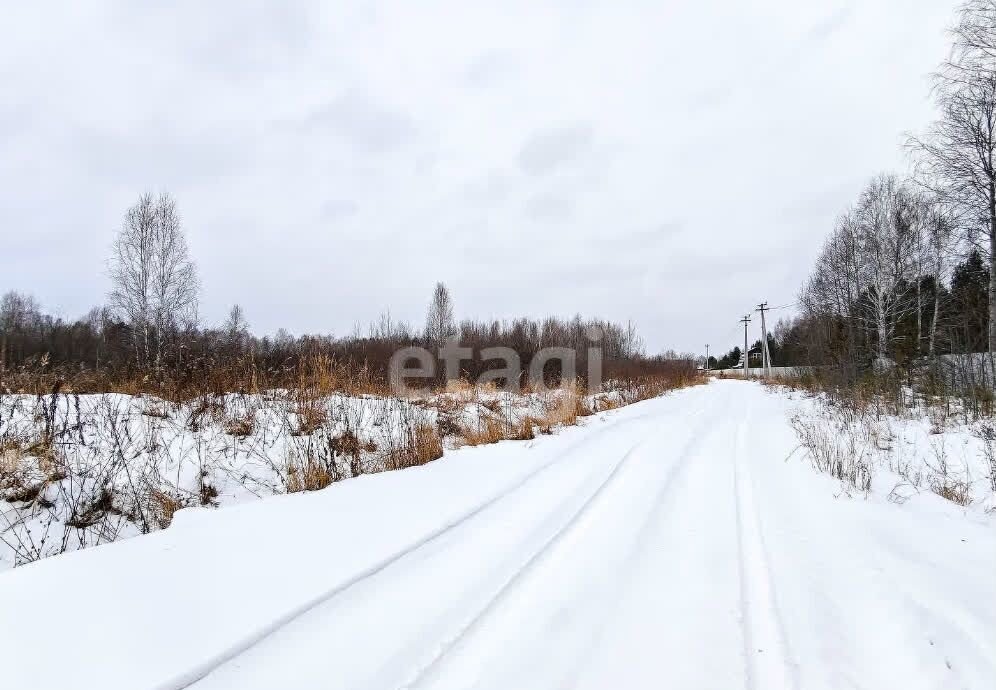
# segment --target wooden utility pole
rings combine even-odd
[[[748,325],[751,320],[749,314],[744,316],[744,318],[740,320],[744,325],[744,342],[743,361],[744,379],[747,380],[749,375],[748,372],[749,365],[748,338]]]
[[[706,351],[706,355],[705,370],[708,371],[710,370],[709,349],[709,344],[706,344],[705,347]]]
[[[765,318],[765,311],[769,310],[767,307],[767,302],[762,302],[755,311],[759,311],[761,315],[762,335],[762,365],[765,376],[770,376],[771,372],[770,351],[769,353],[768,345]]]

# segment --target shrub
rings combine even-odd
[[[815,469],[830,475],[856,490],[870,491],[872,479],[871,468],[867,457],[868,447],[861,440],[855,430],[845,423],[834,426],[827,419],[811,418],[797,415],[792,418],[791,423],[802,446],[807,449],[808,454]]]
[[[251,413],[248,413],[227,419],[223,426],[225,433],[231,436],[240,437],[248,437],[254,433],[256,426],[255,416]]]
[[[307,436],[313,434],[327,422],[327,414],[318,398],[299,402],[295,411],[296,417],[296,425],[292,433],[299,436]]]
[[[386,459],[386,468],[390,470],[420,466],[443,456],[443,447],[442,440],[435,428],[427,424],[419,424],[412,427],[406,427],[402,429],[403,438],[401,443],[389,449]]]
[[[972,503],[972,497],[970,485],[966,482],[959,480],[955,480],[949,477],[935,477],[931,480],[930,487],[932,492],[950,501],[962,506],[966,506]]]
[[[476,429],[464,428],[460,430],[460,445],[473,446],[486,445],[510,438],[510,436],[507,432],[507,427],[500,420],[490,416],[486,416],[478,422]]]
[[[286,489],[287,493],[295,493],[305,491],[314,491],[323,489],[333,483],[334,479],[326,467],[316,461],[309,459],[300,466],[292,462],[287,465],[287,472]]]

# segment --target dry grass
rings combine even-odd
[[[853,429],[847,423],[838,422],[835,426],[826,419],[806,417],[802,415],[797,415],[790,420],[802,447],[806,448],[814,468],[832,476],[851,488],[861,491],[870,491],[872,480],[871,466],[868,456],[870,451],[869,444]]]
[[[0,446],[0,499],[13,503],[30,503],[35,501],[44,487],[44,482],[37,481],[37,477],[33,477],[29,467],[33,458],[26,456],[22,447],[18,444],[9,442]]]
[[[929,487],[932,492],[939,496],[962,506],[970,505],[973,500],[970,483],[964,479],[967,473],[963,472],[959,475],[952,473],[948,457],[948,451],[943,437],[931,443],[935,461],[927,463],[930,473]]]
[[[988,423],[980,426],[977,433],[983,444],[983,453],[989,467],[989,484],[992,491],[996,493],[996,426]]]
[[[327,414],[320,398],[312,398],[307,400],[300,400],[295,408],[296,422],[295,427],[292,433],[299,436],[306,436],[314,434],[317,430],[327,423]]]
[[[160,400],[148,400],[141,411],[144,416],[162,419],[169,419],[170,415],[165,402]]]
[[[297,378],[295,388],[299,391],[305,391],[315,397],[326,397],[336,392],[354,396],[365,395],[385,396],[391,394],[386,382],[377,379],[368,366],[352,367],[337,361],[329,355],[319,353],[303,357],[297,368]]]
[[[114,506],[114,495],[110,490],[105,488],[92,497],[73,506],[71,517],[66,522],[66,526],[78,529],[86,529],[98,524],[110,513],[118,512]],[[160,492],[153,491],[150,497],[151,508],[150,512],[154,513],[160,508],[156,500],[156,494]],[[157,523],[167,518],[166,514],[161,513],[156,516]],[[167,514],[170,521],[175,509]],[[169,522],[164,525],[168,526]]]
[[[537,427],[541,427],[546,423],[529,416],[517,421],[505,421],[499,418],[489,417],[483,418],[475,429],[459,428],[456,435],[458,446],[474,446],[487,445],[506,440],[530,440],[535,438]]]
[[[971,504],[973,500],[970,485],[966,482],[946,477],[944,478],[936,477],[931,480],[930,487],[931,491],[941,497],[962,506],[967,506]]]
[[[403,430],[403,438],[401,443],[387,450],[385,458],[385,468],[389,470],[402,469],[424,465],[443,456],[443,446],[442,439],[434,427],[427,424],[419,424]]]
[[[0,499],[11,502],[30,503],[35,501],[48,483],[61,481],[66,475],[62,463],[57,457],[51,442],[44,439],[26,440],[6,436],[0,443]]]
[[[580,419],[605,411],[619,408],[632,403],[660,396],[677,389],[705,383],[704,376],[684,376],[680,377],[655,377],[622,384],[619,390],[589,397],[585,395],[583,387],[577,382],[567,384],[553,392],[546,410],[540,417],[528,416],[520,420],[509,420],[497,400],[488,400],[480,404],[492,414],[481,418],[476,426],[471,428],[456,426],[453,430],[459,445],[466,446],[486,445],[504,440],[526,440],[535,438],[536,433],[551,434],[555,428],[576,426]],[[469,394],[466,387],[462,384],[455,389],[472,400],[478,398]],[[441,425],[450,430],[449,416]]]
[[[21,445],[10,442],[0,443],[0,484],[7,478],[20,472],[24,456]]]
[[[224,420],[225,412],[224,403],[220,400],[211,395],[203,395],[194,400],[188,419],[187,424],[191,431],[197,432],[207,424]]]
[[[334,482],[334,478],[325,466],[310,458],[300,465],[292,461],[287,467],[286,493],[296,493],[304,491],[316,491],[326,488]]]
[[[576,385],[570,385],[564,387],[553,405],[549,407],[542,419],[536,420],[542,432],[546,434],[550,433],[555,426],[573,426],[577,424],[579,417],[586,416],[592,413],[585,403]]]
[[[247,437],[252,435],[256,429],[256,423],[255,416],[251,412],[232,417],[226,420],[223,425],[223,429],[226,434],[236,437]]]
[[[476,446],[492,444],[509,438],[507,431],[507,426],[497,419],[488,416],[480,420],[476,428],[472,429],[468,428],[461,429],[458,444],[465,446]]]
[[[594,413],[604,412],[620,408],[624,406],[625,402],[620,396],[608,395],[601,395],[594,398],[592,402]]]
[[[249,362],[244,369],[204,370],[204,376],[181,382],[146,377],[113,381],[112,390],[132,394],[135,399],[103,394],[82,401],[77,393],[92,387],[108,393],[108,381],[38,379],[31,387],[44,394],[21,400],[0,398],[6,405],[0,428],[0,498],[18,502],[0,539],[15,552],[17,562],[29,562],[67,549],[78,541],[81,547],[116,539],[129,524],[145,532],[167,527],[185,505],[218,505],[220,484],[207,481],[208,476],[228,477],[257,495],[321,490],[340,480],[369,472],[417,467],[443,456],[445,436],[462,445],[482,445],[504,440],[528,440],[561,426],[577,425],[579,418],[666,390],[645,385],[633,397],[619,391],[604,394],[596,403],[576,383],[548,395],[544,389],[518,396],[498,391],[493,384],[475,387],[465,381],[451,382],[445,391],[418,399],[402,400],[386,392],[366,370],[350,371],[327,357],[312,357],[288,367],[281,378],[262,374]],[[178,451],[200,469],[201,480],[192,485],[162,469],[173,449],[163,440],[175,432],[191,432],[196,443]],[[367,394],[390,398],[374,403],[373,430],[378,445],[358,436],[370,420],[346,397]],[[236,450],[256,465],[249,471],[218,465],[215,456],[234,447],[228,437],[241,438]],[[53,535],[29,531],[25,519],[43,512]],[[480,423],[472,431],[462,428],[469,410],[478,410]],[[543,399],[550,400],[550,409],[536,410]]]
[[[535,420],[531,417],[527,417],[520,422],[516,430],[514,440],[531,440],[535,438],[535,429],[537,425]]]
[[[151,515],[160,528],[164,529],[170,525],[176,512],[185,506],[178,497],[169,494],[161,490],[156,489],[150,492],[150,501]]]
[[[445,384],[444,391],[447,395],[461,398],[466,401],[474,400],[477,396],[477,387],[472,383],[464,379],[460,378],[447,380]]]
[[[219,496],[219,491],[214,485],[204,481],[202,477],[199,492],[199,501],[202,506],[210,506],[217,505],[216,500]]]

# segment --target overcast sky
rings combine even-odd
[[[218,324],[232,303],[242,303],[254,332],[346,332],[386,311],[421,327],[433,284],[442,279],[452,290],[459,319],[581,314],[636,322],[650,349],[723,350],[737,343],[737,319],[762,298],[774,305],[791,303],[835,217],[875,172],[904,170],[903,132],[922,129],[932,116],[926,76],[944,56],[954,0],[883,0],[804,2],[789,0],[434,2],[141,2],[5,3],[0,33],[0,288],[34,293],[51,312],[74,318],[105,299],[109,247],[125,209],[144,191],[170,191],[177,200],[202,281],[202,318]]]

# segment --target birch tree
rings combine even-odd
[[[914,272],[919,227],[918,208],[915,196],[892,176],[884,175],[873,180],[863,193],[856,210],[858,238],[859,265],[866,288],[862,299],[864,321],[873,329],[876,343],[876,358],[881,363],[885,362],[894,337],[897,323],[916,306],[914,283],[920,279]]]
[[[828,345],[833,353],[847,363],[857,364],[864,359],[870,344],[876,360],[881,363],[888,359],[897,341],[897,325],[918,307],[918,292],[922,222],[922,203],[918,196],[893,176],[883,175],[869,183],[855,207],[841,216],[819,256],[814,270],[800,298],[805,311],[828,324]],[[833,324],[840,324],[844,332],[833,336]]]
[[[426,340],[438,345],[442,344],[445,339],[455,334],[456,332],[452,299],[449,291],[443,282],[438,282],[435,287],[432,300],[427,313],[426,324]]]
[[[927,207],[924,222],[923,242],[925,265],[935,282],[932,310],[928,340],[928,354],[932,357],[936,354],[937,328],[941,318],[942,298],[942,286],[949,282],[957,242],[953,223],[947,210],[943,205],[935,202]]]
[[[146,192],[126,213],[122,227],[113,245],[110,266],[110,275],[113,287],[109,300],[115,311],[130,327],[136,362],[139,366],[160,366],[167,348],[179,329],[196,321],[198,286],[196,268],[190,258],[180,219],[173,199],[165,193],[156,198]]]
[[[247,343],[250,339],[249,326],[243,309],[239,304],[235,304],[231,308],[222,329],[225,345],[233,352],[237,353],[242,352],[245,348]]]
[[[821,250],[812,274],[801,293],[800,302],[804,311],[816,322],[822,323],[826,327],[812,331],[813,338],[808,344],[812,350],[811,354],[819,360],[829,356],[839,364],[847,366],[851,374],[855,373],[853,367],[861,357],[859,351],[861,325],[858,321],[856,311],[859,297],[864,289],[860,264],[856,213],[851,210],[839,216],[833,231]],[[843,330],[839,331],[837,326],[842,326]]]
[[[988,351],[996,353],[996,0],[969,0],[959,8],[959,19],[952,32],[954,43],[950,58],[935,75],[934,95],[940,115],[923,137],[911,137],[910,143],[917,157],[918,171],[925,184],[954,210],[958,225],[968,240],[978,248],[990,266]]]

